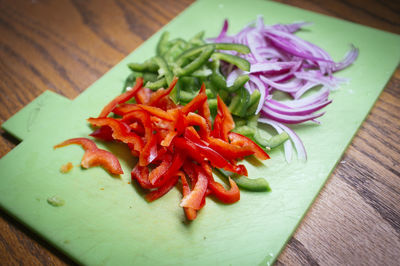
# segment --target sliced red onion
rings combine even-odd
[[[294,108],[290,107],[279,102],[271,99],[271,101],[270,99],[266,105],[265,103],[265,107],[277,113],[283,114],[286,115],[308,115],[313,113],[321,109],[326,106],[332,102],[332,100],[314,104],[311,104],[307,106]]]
[[[269,105],[264,105],[261,110],[261,114],[265,117],[272,119],[281,123],[290,124],[297,124],[302,123],[308,121],[312,121],[312,120],[322,116],[324,112],[320,113],[303,115],[289,114],[291,115],[283,114],[276,112],[269,107]]]

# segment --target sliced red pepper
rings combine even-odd
[[[238,187],[236,183],[229,177],[230,188],[231,189],[227,190],[219,183],[214,181],[209,180],[209,187],[212,191],[212,194],[222,202],[226,204],[231,204],[236,202],[240,200],[240,192]]]
[[[139,159],[139,165],[142,166],[148,165],[150,163],[157,157],[157,136],[153,132],[153,127],[151,122],[150,115],[146,111],[141,110],[137,111],[131,112],[122,117],[121,121],[125,123],[129,121],[140,121],[142,124],[145,131],[145,144],[142,150],[140,150]]]
[[[85,168],[89,168],[95,166],[101,166],[107,171],[111,174],[118,175],[123,174],[123,171],[118,160],[115,155],[108,151],[98,148],[96,144],[92,140],[85,138],[74,138],[65,141],[59,144],[54,146],[55,149],[61,147],[73,144],[81,145],[85,151],[81,161],[81,165]]]
[[[90,136],[106,141],[113,141],[114,139],[112,136],[112,132],[113,132],[111,128],[107,126],[104,126],[100,127],[90,134]]]
[[[178,133],[175,131],[169,131],[166,135],[161,142],[161,144],[162,146],[169,147],[173,140],[177,135]]]
[[[135,97],[136,103],[141,104],[148,104],[150,100],[151,94],[152,96],[152,91],[148,88],[143,87],[136,93]]]
[[[143,78],[139,76],[136,80],[135,86],[130,90],[118,96],[105,106],[101,112],[99,116],[99,118],[103,118],[107,117],[109,113],[113,111],[113,110],[117,105],[125,102],[131,99],[143,85]]]
[[[115,140],[119,140],[125,143],[130,143],[134,145],[134,149],[137,151],[141,151],[144,145],[142,140],[139,136],[134,133],[129,131],[129,125],[127,129],[126,124],[118,120],[111,118],[89,118],[88,121],[91,124],[95,126],[101,127],[102,126],[109,126],[113,131],[112,135]]]
[[[182,107],[182,110],[183,114],[188,114],[189,112],[193,112],[199,109],[204,103],[207,99],[207,96],[205,91],[205,87],[204,83],[203,83],[199,92],[198,95],[193,98],[189,103]]]
[[[179,78],[175,77],[174,78],[170,84],[168,89],[160,89],[155,92],[152,94],[148,103],[148,105],[155,106],[159,106],[159,105],[161,101],[164,97],[169,95],[172,90],[175,86]]]
[[[196,140],[197,137],[189,130],[185,130],[185,139],[194,144],[195,147],[197,148],[201,155],[208,159],[213,166],[216,167],[225,169],[225,170],[247,176],[247,169],[243,166],[245,165],[234,165],[232,164],[228,161],[220,154],[211,148],[201,142],[200,138]]]
[[[95,166],[102,166],[105,170],[111,174],[118,175],[123,174],[123,171],[117,158],[117,157],[110,152],[102,149],[92,149],[94,150],[89,150],[84,153],[81,163],[82,167],[87,168],[89,168]]]
[[[153,115],[162,119],[169,121],[173,121],[174,119],[169,113],[160,108],[152,106],[140,104],[138,105],[136,105],[146,111],[152,115]]]
[[[117,115],[123,116],[133,111],[141,110],[141,108],[137,105],[139,104],[124,103],[120,105],[115,107],[112,112]]]
[[[199,163],[200,163],[204,162],[205,158],[200,153],[196,147],[192,142],[181,137],[175,137],[174,141],[173,142],[175,146],[175,148],[179,150],[180,152],[184,152],[185,154],[193,159]]]
[[[209,187],[213,195],[222,202],[226,204],[231,204],[236,202],[240,200],[240,191],[236,183],[229,177],[230,189],[228,190],[225,189],[224,186],[214,180],[211,167],[206,163],[205,163],[201,165],[207,175],[207,176],[209,180]]]
[[[248,149],[254,151],[254,155],[259,159],[261,160],[265,160],[270,159],[270,156],[258,145],[250,139],[247,137],[240,134],[234,132],[230,132],[228,135],[229,139],[230,140],[232,144],[247,148]]]
[[[82,146],[82,147],[85,151],[94,149],[98,149],[98,148],[94,141],[91,140],[86,138],[73,138],[64,141],[54,146],[54,149],[62,147],[73,144],[76,144]]]
[[[173,157],[172,162],[172,163],[168,168],[167,170],[163,175],[159,176],[158,177],[151,180],[150,181],[151,184],[157,186],[157,187],[163,184],[172,176],[177,175],[175,174],[179,171],[183,164],[186,156],[178,152],[176,152]]]
[[[207,189],[208,183],[208,179],[204,172],[200,171],[199,173],[198,171],[197,181],[193,189],[188,195],[184,196],[181,202],[180,206],[182,207],[191,208],[195,210],[199,210],[201,208],[201,204]]]
[[[198,110],[199,115],[201,115],[206,121],[209,129],[211,130],[212,126],[211,119],[211,114],[209,106],[207,99],[203,104]]]
[[[172,177],[165,183],[157,189],[152,191],[145,196],[146,200],[150,202],[151,202],[161,197],[167,193],[175,186],[179,179],[179,177],[180,176],[176,175]]]
[[[139,183],[142,188],[147,189],[151,189],[155,187],[150,183],[150,182],[148,178],[149,174],[149,170],[147,166],[139,166],[139,164],[138,164],[132,169],[131,174],[132,181],[135,180]]]
[[[199,133],[201,137],[207,140],[210,135],[210,129],[205,118],[195,113],[191,112],[189,112],[186,117],[186,125],[189,126],[197,125],[200,128]]]
[[[233,119],[230,113],[229,109],[218,95],[217,98],[218,109],[217,114],[214,121],[214,126],[213,130],[211,133],[212,137],[220,138],[225,141],[228,141],[228,134],[231,130],[235,128],[235,124]]]
[[[141,124],[137,122],[132,122],[134,123],[129,124],[129,126],[131,130],[132,131],[137,134],[137,135],[142,136],[145,134],[145,129],[142,124]]]
[[[171,166],[172,162],[172,156],[169,154],[165,154],[161,159],[160,157],[161,162],[158,166],[151,171],[148,178],[150,182],[150,183],[154,184],[154,182],[167,172],[168,168]]]
[[[227,159],[233,159],[242,158],[251,155],[255,153],[255,151],[249,147],[241,147],[227,142],[217,138],[210,137],[208,140],[209,146],[209,147],[213,149],[222,155]]]
[[[182,187],[182,193],[184,197],[189,195],[191,192],[191,190],[188,183],[186,179],[186,177],[183,173],[179,176],[181,177]],[[195,209],[188,207],[184,207],[184,211],[187,218],[187,219],[192,221],[193,220],[197,217],[197,212]]]

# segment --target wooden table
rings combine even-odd
[[[3,122],[47,89],[51,90],[72,99],[78,95],[114,65],[192,3],[192,0],[122,1],[85,1],[73,0],[43,1],[39,0],[23,1],[0,0],[0,122]],[[277,261],[278,265],[316,264],[343,265],[394,265],[400,261],[400,70],[398,68],[339,164],[296,232]],[[395,1],[361,0],[325,1],[321,0],[281,0],[280,2],[399,34],[400,30],[400,3]],[[71,260],[56,250],[6,214],[1,211],[0,228],[0,265],[57,265],[74,264]],[[0,157],[10,151],[18,142],[1,130],[0,147]]]

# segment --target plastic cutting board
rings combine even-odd
[[[79,263],[95,265],[269,265],[275,260],[341,157],[344,151],[397,66],[400,56],[400,38],[396,35],[268,1],[201,1],[196,2],[117,65],[74,100],[71,101],[47,91],[1,126],[23,141],[0,160],[0,206],[27,226]],[[158,39],[163,30],[169,30],[173,37],[189,38],[199,31],[206,30],[207,37],[217,36],[224,18],[230,19],[229,35],[235,33],[248,23],[256,19],[257,15],[263,15],[266,24],[306,21],[315,22],[308,30],[300,31],[298,35],[326,49],[336,60],[340,60],[352,43],[360,49],[360,56],[353,66],[334,75],[349,78],[349,82],[330,95],[334,102],[325,109],[326,113],[320,120],[322,125],[306,124],[294,128],[303,140],[308,153],[308,161],[302,162],[295,159],[290,165],[286,162],[281,148],[270,153],[272,159],[262,164],[252,161],[246,161],[250,177],[265,177],[273,188],[271,193],[242,192],[240,201],[232,205],[224,205],[210,199],[195,221],[188,224],[179,205],[181,197],[179,190],[174,189],[160,200],[149,204],[143,198],[142,191],[130,183],[130,171],[134,165],[128,150],[119,144],[98,145],[118,154],[125,173],[120,179],[111,177],[101,167],[83,170],[76,166],[68,174],[60,174],[59,167],[69,161],[78,164],[84,151],[77,146],[71,146],[53,151],[52,146],[68,138],[86,136],[91,132],[85,120],[91,116],[97,116],[103,106],[120,92],[124,79],[129,73],[126,63],[133,61],[140,62],[152,56]],[[53,207],[46,202],[47,197],[57,195],[66,201],[63,207]]]

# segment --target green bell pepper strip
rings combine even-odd
[[[184,90],[180,90],[180,101],[183,102],[187,103],[191,101],[197,94],[198,93],[191,92]]]
[[[282,132],[282,133],[272,136],[268,141],[267,147],[271,148],[271,149],[281,145],[282,144],[289,139],[289,135],[285,132]]]
[[[128,87],[132,86],[135,82],[137,77],[138,77],[140,73],[135,72],[131,72],[133,73],[129,74],[124,83],[123,88],[123,92],[125,92],[127,87]]]
[[[159,68],[158,64],[155,62],[153,58],[147,60],[143,63],[129,63],[128,66],[132,71],[141,72],[148,72],[157,73],[157,72]]]
[[[253,138],[255,131],[255,129],[246,125],[237,126],[239,125],[236,122],[236,126],[232,131],[234,132],[245,136],[251,138]]]
[[[246,60],[238,56],[222,53],[216,52],[210,57],[214,60],[222,60],[234,65],[241,69],[245,71],[250,71],[250,63]]]
[[[229,104],[229,108],[232,114],[242,117],[244,117],[246,113],[247,110],[250,97],[248,91],[244,88],[243,87],[238,90],[237,95],[234,96],[230,105]]]
[[[243,88],[244,84],[250,80],[248,79],[250,79],[248,75],[242,75],[238,77],[237,77],[232,86],[228,87],[226,87],[226,91],[227,90],[230,92],[235,92],[241,88]]]
[[[154,91],[157,90],[162,87],[167,87],[168,85],[166,78],[162,78],[155,81],[150,81],[146,82],[145,86],[144,87],[148,88]]]
[[[168,49],[168,45],[169,35],[170,35],[168,31],[165,31],[161,36],[157,44],[156,50],[156,54],[159,56],[163,55]]]
[[[218,90],[227,90],[226,81],[224,77],[222,75],[215,72],[210,76],[210,80],[217,89],[218,87]]]
[[[198,33],[189,40],[189,43],[193,45],[199,46],[204,44],[204,40],[203,40],[205,32],[206,31],[202,31]]]
[[[229,50],[236,51],[243,54],[247,54],[250,53],[250,50],[248,46],[240,44],[228,43],[216,43],[216,50]]]
[[[215,50],[232,50],[237,51],[237,52],[246,54],[250,52],[250,49],[246,46],[241,44],[223,43],[216,43],[214,44],[206,44],[192,48],[187,50],[178,57],[176,63],[179,66],[183,65],[184,62],[190,58],[197,55],[199,53],[205,48],[210,47],[215,47]],[[242,59],[243,60],[247,62],[246,60]]]
[[[173,43],[171,47],[165,52],[164,52],[163,56],[167,61],[168,62],[174,62],[179,55],[187,49],[188,45],[188,44],[185,40],[181,39],[177,39],[171,42],[172,43]]]
[[[222,176],[227,179],[231,177],[240,188],[243,189],[255,192],[267,192],[271,191],[271,189],[268,182],[263,178],[261,178],[251,179],[244,176],[240,176],[236,174],[232,175],[228,172],[224,170],[219,168],[215,168],[217,172],[218,173]]]
[[[175,75],[178,76],[186,76],[191,74],[201,67],[204,63],[205,64],[210,57],[213,53],[214,52],[215,46],[211,45],[213,46],[208,46],[204,48],[199,56],[194,60],[182,68],[178,66],[174,70]]]
[[[255,90],[250,96],[248,107],[246,114],[246,116],[250,116],[255,114],[256,111],[261,97],[261,93],[257,90]]]

